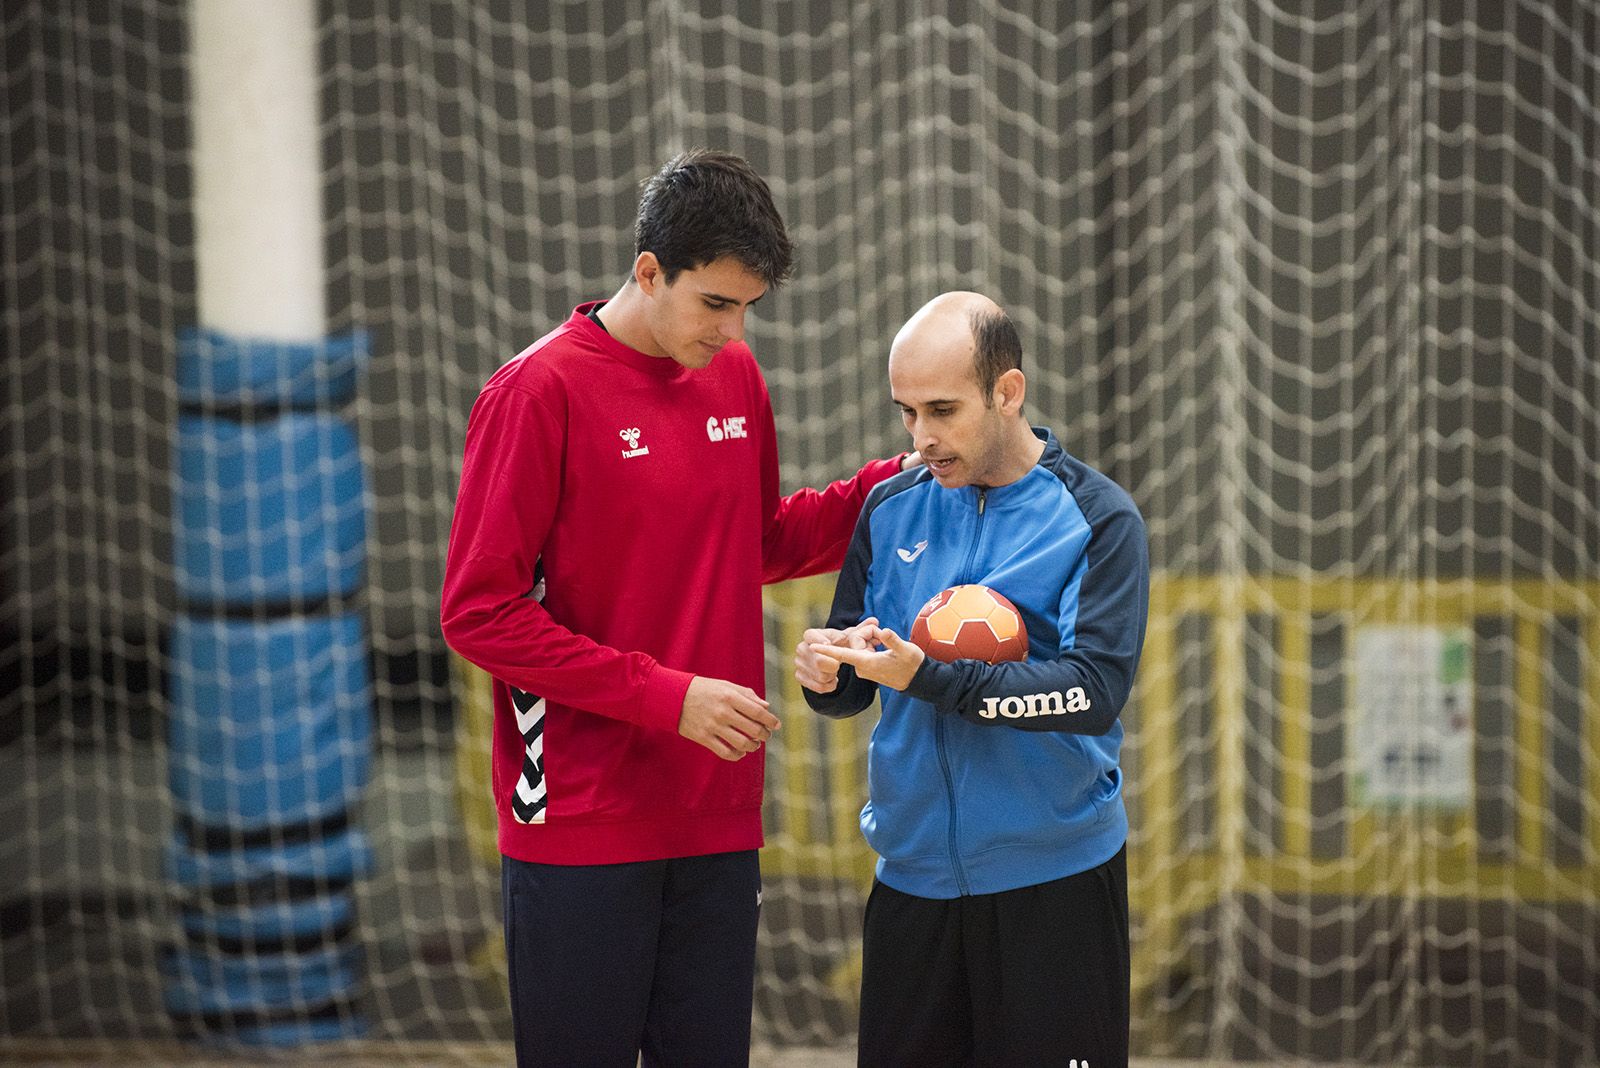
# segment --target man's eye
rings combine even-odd
[[[932,410],[931,414],[938,417],[946,417],[950,415],[952,410],[949,408],[936,408]]]
[[[709,310],[718,311],[725,309],[727,305],[722,303],[708,301],[704,302]]]

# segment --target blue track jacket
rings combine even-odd
[[[1118,752],[1124,731],[1118,716],[1129,694],[1144,637],[1148,605],[1148,548],[1144,523],[1130,496],[1110,479],[1065,452],[1049,429],[1033,428],[1046,445],[1038,464],[1016,483],[991,489],[941,487],[922,466],[878,484],[866,500],[838,583],[828,626],[842,629],[875,615],[883,625],[906,637],[921,606],[941,590],[962,583],[982,583],[1004,594],[1022,612],[1029,639],[1028,661],[997,664],[926,659],[905,692],[882,690],[882,713],[869,746],[869,799],[860,816],[865,838],[879,856],[878,879],[905,894],[944,899],[1031,886],[1088,870],[1114,856],[1128,836]],[[834,693],[805,693],[811,707],[834,718],[855,715],[870,705],[878,687],[844,666]]]

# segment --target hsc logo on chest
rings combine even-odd
[[[747,438],[748,434],[745,425],[747,416],[735,416],[719,419],[713,416],[708,418],[706,422],[706,430],[709,441],[718,442],[726,440]]]

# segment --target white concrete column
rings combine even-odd
[[[316,34],[313,0],[192,0],[192,102],[199,325],[239,338],[295,342],[321,341],[326,334]]]

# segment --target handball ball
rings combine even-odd
[[[991,663],[1026,660],[1028,641],[1025,624],[1013,603],[996,591],[980,584],[965,584],[944,590],[928,601],[920,610],[911,629],[910,640],[932,658],[945,662],[961,659],[976,659]]]

